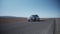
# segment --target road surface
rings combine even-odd
[[[23,22],[11,23],[5,23],[7,24],[3,23],[5,24],[0,24],[0,31],[1,33],[0,34],[53,34],[54,32],[53,33],[54,29],[54,19],[48,19],[43,21],[37,22]]]

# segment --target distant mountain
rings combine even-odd
[[[24,18],[26,17],[21,17],[9,16],[0,16],[0,20],[2,18]]]

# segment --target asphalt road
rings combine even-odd
[[[54,19],[48,19],[43,21],[37,22],[22,22],[12,23],[0,24],[0,34],[53,34],[54,28]]]

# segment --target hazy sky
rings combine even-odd
[[[40,15],[38,16],[42,18],[55,17],[60,17],[59,10],[59,1],[57,0],[0,0],[0,16],[11,16],[24,17],[29,17],[31,15],[36,14]]]

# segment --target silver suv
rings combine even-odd
[[[31,22],[29,21],[37,22],[35,21],[40,21],[40,19],[38,15],[34,15],[30,16],[30,17],[28,21]]]

